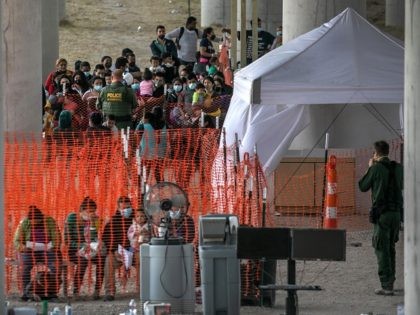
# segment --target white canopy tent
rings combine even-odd
[[[314,133],[314,126],[320,126],[331,131],[332,121],[343,129],[336,128],[337,134],[341,134],[333,143],[333,147],[352,147],[366,145],[379,138],[387,139],[396,137],[396,131],[401,129],[400,106],[403,102],[404,88],[404,48],[400,42],[381,32],[353,10],[348,8],[329,22],[291,41],[267,54],[236,73],[234,81],[235,88],[230,107],[224,123],[227,145],[233,145],[236,133],[241,141],[240,151],[252,153],[256,144],[260,160],[266,173],[270,173],[275,169],[297,135],[306,128],[306,135],[314,138],[314,146],[321,135]],[[298,143],[295,148],[303,149]],[[346,138],[353,140],[345,143]]]

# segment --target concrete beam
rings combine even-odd
[[[404,133],[405,137],[404,164],[404,204],[405,216],[404,221],[405,226],[404,237],[405,255],[404,259],[405,277],[404,285],[405,299],[405,314],[420,314],[420,216],[419,205],[420,187],[419,183],[420,173],[420,148],[419,144],[420,138],[420,108],[419,104],[420,96],[420,88],[419,84],[420,78],[420,1],[416,0],[406,0],[405,5],[405,85],[404,115],[405,119]]]
[[[59,22],[63,21],[65,19],[66,15],[66,0],[56,0],[58,3],[59,20]]]
[[[58,58],[59,54],[59,8],[57,0],[42,0],[42,82],[46,82],[45,81],[48,75],[55,67],[55,63]]]
[[[4,134],[4,124],[0,120],[0,186],[0,225],[3,230],[4,224]],[[8,314],[4,311],[5,301],[5,290],[4,286],[5,282],[5,267],[4,263],[5,259],[5,237],[4,233],[0,233],[0,282],[3,286],[0,291],[0,313]],[[2,35],[0,39],[0,73],[3,73],[4,57],[4,51],[3,47],[4,39],[4,32],[5,30],[3,24],[2,25],[5,4],[5,0],[0,0],[0,25],[2,26],[1,31]],[[0,82],[0,117],[3,117],[3,86],[4,82],[3,78]]]
[[[402,28],[404,24],[404,0],[386,0],[385,17],[385,25],[388,26],[393,26]]]
[[[328,21],[348,7],[352,7],[354,9],[361,15],[365,17],[366,15],[366,0],[320,0],[316,1],[298,0],[283,0],[283,44],[317,27]]]
[[[4,84],[3,121],[3,127],[5,131],[13,131],[30,132],[40,134],[42,127],[42,37],[42,6],[41,0],[5,0],[2,5],[3,13],[3,33],[4,55],[3,84]]]

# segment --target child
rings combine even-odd
[[[46,104],[44,107],[45,112],[43,118],[43,131],[44,131],[46,135],[48,135],[52,134],[54,127],[54,112],[52,109],[52,107],[49,101],[48,100]]]
[[[158,72],[165,72],[161,65],[161,61],[162,61],[160,57],[156,56],[152,56],[150,59],[150,63],[151,65],[149,68],[150,71],[154,74]]]
[[[144,243],[148,243],[151,237],[151,233],[149,227],[145,213],[142,209],[137,209],[135,212],[135,216],[133,220],[132,224],[129,228],[127,234],[128,238],[130,241],[130,251],[135,252],[133,253],[139,252],[140,245]]]
[[[172,56],[170,53],[166,53],[162,54],[162,66],[160,66],[164,69],[165,73],[165,83],[170,84],[174,80],[176,72],[175,62],[173,61]]]
[[[116,119],[115,115],[111,114],[108,114],[105,121],[101,126],[108,127],[114,135],[118,135],[119,133],[118,129],[116,126]]]
[[[153,90],[154,84],[152,78],[153,80],[153,75],[151,71],[150,70],[146,68],[144,71],[143,76],[143,81],[140,82],[140,96],[147,96],[151,97],[153,94]]]
[[[205,88],[204,84],[200,83],[197,83],[195,92],[194,92],[192,101],[192,105],[200,105],[204,103],[204,100],[206,96]]]

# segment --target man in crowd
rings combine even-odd
[[[161,58],[163,58],[164,53],[168,53],[172,56],[172,60],[175,61],[176,65],[178,65],[178,59],[177,48],[175,44],[172,40],[165,38],[166,33],[165,26],[162,25],[158,25],[156,29],[157,39],[153,40],[151,44],[150,43],[150,48],[153,56],[157,56]]]
[[[191,69],[192,69],[196,61],[197,43],[198,39],[202,38],[202,32],[197,29],[197,19],[192,16],[187,18],[186,27],[179,27],[168,33],[164,36],[168,39],[174,39],[178,50],[178,57],[181,65],[185,65]]]
[[[403,185],[403,169],[401,165],[389,159],[389,146],[387,142],[383,141],[374,142],[374,151],[373,156],[369,161],[369,167],[366,173],[359,181],[359,188],[363,193],[371,189],[372,205],[370,216],[370,222],[374,224],[374,228],[372,242],[377,257],[378,269],[378,273],[382,288],[375,290],[375,294],[382,295],[394,295],[393,288],[395,277],[395,258],[396,260],[395,244],[398,240],[400,223],[400,216],[403,205],[403,197],[402,193]]]

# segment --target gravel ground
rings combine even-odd
[[[371,244],[371,231],[347,232],[346,262],[297,262],[297,271],[296,278],[298,283],[318,285],[322,286],[322,291],[298,291],[299,307],[299,314],[322,315],[336,314],[351,315],[357,315],[370,312],[373,314],[390,315],[396,314],[397,305],[404,302],[403,285],[404,281],[403,276],[403,241],[397,242],[397,278],[395,287],[397,291],[396,296],[386,297],[374,295],[374,290],[379,287],[376,260]],[[82,301],[72,302],[74,314],[118,314],[128,309],[128,301],[132,298],[139,299],[133,294],[118,295],[114,302],[93,301]],[[285,314],[285,305],[286,291],[277,291],[275,304],[274,308],[262,307],[241,307],[241,314]],[[277,284],[285,284],[287,272],[285,261],[278,261]],[[30,305],[40,311],[41,307],[40,303],[23,303],[15,298],[8,299],[12,306]],[[61,303],[49,303],[50,309],[58,305],[63,311],[65,304],[64,299]],[[197,314],[201,312],[201,305],[196,305]],[[403,240],[403,235],[401,231],[399,239]]]

